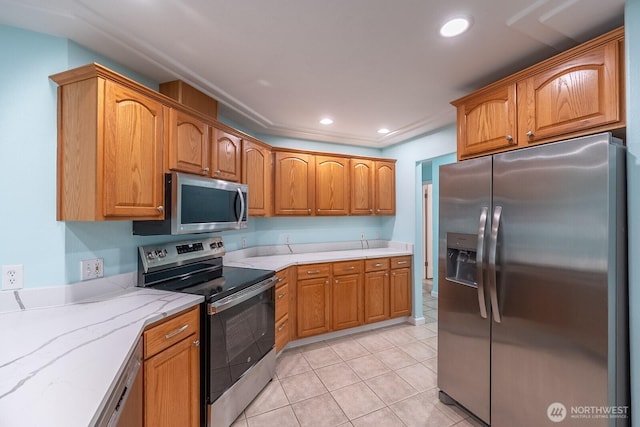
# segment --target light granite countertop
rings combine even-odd
[[[142,288],[130,287],[112,293],[68,304],[0,313],[0,426],[84,427],[94,425],[124,368],[145,326],[200,303],[204,297]]]

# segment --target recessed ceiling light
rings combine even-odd
[[[470,20],[466,18],[457,17],[448,21],[441,27],[440,31],[440,35],[444,37],[453,37],[461,34],[465,32],[469,28],[470,24]]]
[[[378,130],[378,133],[382,134],[386,134],[390,132],[390,130],[386,128],[382,128]]]
[[[329,125],[333,123],[333,120],[329,118],[324,118],[320,120],[320,123],[324,125]]]

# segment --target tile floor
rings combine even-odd
[[[423,302],[426,325],[403,324],[286,350],[278,357],[276,376],[235,422],[232,427],[345,426],[406,426],[463,427],[480,425],[458,408],[443,405],[439,400],[436,384],[437,360],[437,300],[425,289]]]

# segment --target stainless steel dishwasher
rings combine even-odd
[[[109,398],[107,403],[96,424],[99,427],[143,427],[143,396],[142,365],[142,340],[139,340],[133,353],[128,360],[124,371],[118,380],[114,390]]]

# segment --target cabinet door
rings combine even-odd
[[[164,108],[161,103],[146,97],[135,91],[106,80],[104,95],[104,137],[102,165],[98,164],[98,175],[103,177],[98,183],[98,195],[102,188],[103,200],[103,213],[105,217],[162,219],[164,215],[163,210],[163,154]]]
[[[396,198],[395,187],[395,162],[379,161],[375,161],[375,214],[380,215],[395,215],[395,202]]]
[[[243,142],[243,155],[242,182],[249,186],[249,216],[270,216],[272,211],[272,157],[270,149],[265,145],[258,144],[245,139]]]
[[[321,156],[315,156],[315,174],[316,184],[315,199],[316,215],[347,215],[349,210],[349,160],[341,157]]]
[[[390,308],[389,301],[389,275],[388,271],[377,271],[373,272],[369,272],[365,274],[364,291],[364,323],[371,323],[389,319],[389,312]]]
[[[275,205],[274,210],[276,215],[312,215],[314,207],[315,177],[315,161],[313,155],[298,153],[276,152],[275,157]]]
[[[327,332],[330,330],[331,289],[328,277],[321,277],[311,279],[299,280],[297,288],[297,315],[298,337],[302,338]]]
[[[208,137],[208,126],[203,122],[187,114],[171,108],[169,118],[168,168],[172,170],[204,175],[208,175],[210,170],[209,166],[208,149],[209,144]]]
[[[498,150],[503,151],[517,146],[516,133],[516,87],[514,83],[479,94],[469,99],[462,104],[457,106],[458,139],[457,146],[459,160]]]
[[[199,348],[196,343],[197,335],[193,334],[189,337],[148,359],[144,362],[145,402],[145,427],[184,426],[197,427],[200,423],[200,407]]]
[[[390,316],[393,317],[407,316],[411,314],[411,268],[402,268],[400,269],[391,270],[390,285]]]
[[[537,74],[518,83],[518,106],[519,138],[532,144],[543,139],[618,122],[620,118],[619,47],[617,39],[565,61],[558,65]]]
[[[369,215],[373,214],[374,205],[373,201],[374,191],[374,162],[370,160],[358,159],[350,159],[350,166],[351,197],[350,204],[350,214],[355,215]]]
[[[348,275],[335,276],[333,283],[332,306],[333,304],[332,322],[333,330],[343,329],[358,326],[363,324],[362,300],[363,296],[362,281],[362,274],[352,274]]]
[[[211,132],[213,134],[211,154],[211,177],[225,180],[239,182],[241,178],[241,138],[237,136],[219,129],[212,129]]]

